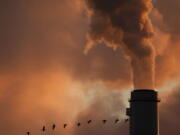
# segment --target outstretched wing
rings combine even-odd
[[[78,124],[77,122],[77,126],[80,127],[81,125],[80,121]]]
[[[64,124],[63,127],[66,128],[67,126],[67,124]]]
[[[93,120],[88,120],[87,122],[89,125],[92,121]]]
[[[115,124],[119,122],[119,119],[116,119],[115,122]]]
[[[127,123],[129,120],[130,119],[125,119],[125,123]]]
[[[54,129],[55,131],[56,126],[54,123],[52,126],[53,131]]]
[[[106,124],[107,120],[102,120],[103,123]]]
[[[46,129],[45,126],[43,126],[42,130],[44,133]]]

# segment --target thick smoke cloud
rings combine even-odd
[[[111,1],[107,0],[87,0],[87,4],[89,8],[90,12],[91,21],[90,26],[91,27],[88,36],[90,39],[89,43],[96,42],[108,44],[110,46],[114,47],[123,46],[127,54],[130,58],[133,72],[133,76],[134,84],[135,89],[143,89],[145,88],[150,89],[154,88],[154,54],[152,46],[149,40],[153,33],[152,26],[151,22],[148,16],[150,12],[152,7],[151,0],[115,0]],[[144,78],[150,78],[146,80],[148,81],[144,81]],[[86,45],[89,47],[93,45]],[[144,83],[140,83],[143,81]]]
[[[16,135],[25,134],[26,130],[31,130],[34,135],[39,135],[43,124],[47,125],[49,130],[52,123],[57,123],[58,130],[55,133],[69,135],[90,132],[91,129],[93,133],[104,132],[99,128],[104,128],[98,122],[91,128],[85,126],[81,128],[76,128],[72,125],[78,121],[85,122],[87,118],[92,117],[102,119],[95,114],[96,110],[101,117],[114,120],[115,117],[123,118],[125,106],[124,102],[127,102],[128,96],[121,93],[129,93],[124,91],[132,86],[130,72],[131,71],[129,61],[124,56],[124,52],[121,48],[114,51],[105,46],[95,46],[86,56],[83,52],[86,42],[86,34],[88,30],[88,20],[84,11],[84,4],[78,0],[1,0],[0,3],[0,29],[1,27],[0,36],[0,106],[0,134],[7,135]],[[178,0],[172,0],[172,8],[168,8],[172,12],[169,14],[160,10],[160,6],[167,9],[168,5],[164,0],[159,0],[158,7],[155,5],[157,11],[160,17],[156,16],[153,22],[154,27],[158,28],[159,32],[157,32],[156,40],[159,44],[155,47],[156,51],[160,49],[156,62],[156,86],[160,89],[170,89],[174,83],[179,84],[177,80],[180,74],[179,70],[180,66],[179,62],[180,52],[178,37],[175,32],[168,31],[166,30],[176,26],[170,24],[166,22],[174,20],[165,19],[180,12],[180,8],[176,8]],[[171,130],[174,135],[179,134],[178,129],[174,130],[173,127],[177,126],[179,122],[172,122],[180,117],[174,113],[179,111],[178,106],[179,102],[174,102],[170,99],[162,98],[167,101],[160,109],[161,119],[161,132],[165,134],[167,123],[171,123]],[[110,123],[105,130],[109,133],[119,134],[127,132],[128,125],[111,126]],[[67,122],[70,123],[68,130],[62,130],[62,124]],[[168,116],[174,116],[174,119],[169,119],[164,111],[168,109]],[[164,41],[168,41],[167,46],[164,48]],[[172,106],[174,111],[169,110],[169,106]],[[118,32],[123,35],[122,31],[116,31]],[[162,29],[160,24],[164,24]],[[121,37],[117,39],[121,42]],[[178,96],[173,96],[178,100]],[[177,9],[175,12],[171,9]],[[47,133],[50,134],[50,129]],[[92,108],[99,108],[95,110]],[[172,44],[174,47],[172,50]]]

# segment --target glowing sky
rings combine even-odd
[[[82,0],[0,0],[0,26],[1,30],[0,35],[0,134],[5,135],[23,135],[27,130],[31,130],[34,135],[39,135],[40,129],[44,124],[58,123],[60,127],[64,122],[71,123],[78,121],[85,121],[90,118],[95,119],[100,119],[107,118],[111,120],[117,117],[121,119],[125,119],[125,107],[127,106],[128,94],[133,87],[130,62],[122,48],[119,48],[115,51],[111,48],[101,44],[94,47],[85,55],[84,52],[87,40],[86,36],[89,29],[89,21],[86,6]],[[180,135],[180,130],[176,128],[180,123],[179,121],[180,103],[179,81],[180,73],[179,53],[180,49],[180,15],[180,0],[156,0],[155,4],[150,16],[155,32],[152,42],[156,52],[155,87],[159,90],[162,102],[160,105],[160,124],[161,134],[166,135]],[[80,130],[71,125],[68,130],[58,130],[57,132],[67,135],[94,134],[127,134],[127,126],[112,127],[109,124],[106,128],[97,123],[91,128],[84,127]]]

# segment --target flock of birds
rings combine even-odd
[[[43,132],[47,131],[46,130],[46,126],[43,126],[41,130]],[[53,124],[51,128],[53,129],[51,130],[55,130],[56,128],[56,124]],[[118,119],[117,118],[114,122],[114,124],[116,124],[121,120]],[[66,124],[63,124],[63,127],[64,129],[67,128],[68,124],[64,123]],[[81,125],[81,123],[79,122],[75,125],[78,127],[82,126]],[[87,124],[91,124],[93,121],[92,120],[88,120],[87,123]],[[107,123],[107,120],[103,119],[105,120],[102,120],[102,123],[105,124]],[[129,120],[130,119],[125,119],[124,121],[126,124]],[[27,135],[30,135],[32,133],[29,131],[28,130]]]

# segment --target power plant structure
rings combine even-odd
[[[130,103],[130,108],[127,108],[126,113],[129,117],[130,125],[130,135],[159,135],[159,127],[158,108],[158,102],[160,102],[160,100],[158,98],[158,92],[154,90],[148,90],[145,89],[141,90],[135,90],[131,92],[131,97],[129,101]]]

